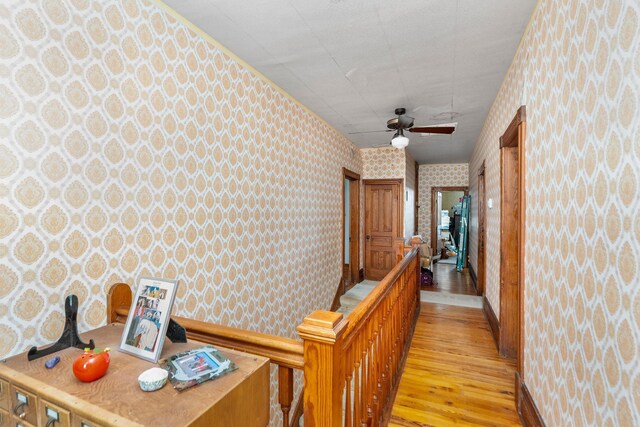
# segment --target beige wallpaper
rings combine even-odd
[[[391,147],[384,147],[380,148],[369,148],[361,150],[363,169],[362,179],[405,178],[405,150]]]
[[[640,62],[639,3],[631,0],[570,0],[561,2],[542,0],[490,113],[471,161],[470,171],[472,196],[477,195],[477,170],[483,160],[487,162],[487,198],[494,198],[495,208],[488,213],[487,254],[499,252],[499,162],[498,139],[521,104],[527,106],[526,176],[527,184],[525,354],[525,380],[548,426],[640,426],[640,244]],[[499,310],[499,258],[487,256],[487,294],[495,312]],[[472,255],[477,249],[477,225],[472,230]]]
[[[418,216],[418,231],[422,236],[423,240],[430,243],[431,237],[431,195],[432,187],[444,187],[469,186],[469,165],[465,163],[463,164],[427,164],[419,165],[418,190],[419,203]]]
[[[29,2],[14,0],[0,4],[0,358],[57,339],[63,325],[63,298],[73,292],[80,298],[80,329],[85,330],[105,324],[105,291],[115,281],[134,283],[143,274],[182,280],[173,313],[293,338],[296,326],[311,310],[329,307],[341,274],[342,166],[362,174],[360,151],[341,135],[210,42],[200,36],[153,3],[136,1],[41,0]]]

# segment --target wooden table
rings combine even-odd
[[[83,383],[76,379],[72,371],[72,363],[82,350],[71,348],[56,353],[62,360],[51,370],[44,368],[44,362],[55,355],[48,356],[29,362],[25,353],[10,358],[0,364],[0,426],[45,426],[50,415],[57,412],[59,420],[49,426],[101,427],[114,426],[265,426],[269,421],[269,359],[227,349],[220,348],[221,352],[238,366],[238,370],[181,392],[175,391],[169,382],[161,390],[154,392],[142,392],[136,379],[143,371],[156,365],[117,350],[124,325],[112,324],[80,335],[86,343],[92,337],[99,348],[111,347],[111,362],[108,372],[103,378],[91,383]],[[175,344],[166,339],[161,358],[204,345],[196,341],[180,344]],[[16,414],[13,410],[25,396],[28,401]],[[24,411],[23,418],[17,417]]]

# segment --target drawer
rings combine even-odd
[[[13,427],[35,427],[34,425],[27,422],[15,416],[14,415],[11,419],[10,424],[9,422],[8,426]]]
[[[10,388],[11,408],[12,415],[19,421],[22,421],[32,425],[37,425],[38,412],[37,411],[37,399],[35,395],[11,384]]]
[[[75,427],[101,427],[100,425],[92,421],[87,420],[76,415],[73,416],[73,421],[72,426]]]
[[[56,405],[41,399],[40,401],[39,410],[40,421],[39,425],[49,427],[70,427],[71,424],[70,419],[70,412]]]
[[[0,409],[7,411],[10,411],[10,402],[9,383],[4,380],[0,379]],[[1,424],[0,424],[1,427],[3,425]]]

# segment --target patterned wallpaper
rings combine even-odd
[[[489,115],[472,158],[470,168],[472,196],[477,194],[477,171],[482,161],[486,160],[488,198],[494,198],[494,209],[488,212],[487,253],[499,253],[499,139],[521,103],[527,106],[526,175],[527,220],[526,245],[525,380],[547,425],[640,426],[640,226],[640,56],[640,3],[630,0],[570,0],[562,2],[541,0]],[[489,256],[487,267],[487,295],[495,311],[499,310],[499,259]],[[472,255],[477,249],[477,225],[472,230]]]
[[[40,0],[29,2],[14,0],[0,4],[0,358],[57,339],[63,324],[63,297],[74,292],[80,299],[80,329],[85,330],[105,324],[105,293],[109,285],[120,280],[131,284],[144,275],[182,279],[173,313],[274,334],[296,337],[295,328],[311,310],[329,307],[341,276],[342,166],[362,174],[360,151],[337,132],[218,47],[155,4],[145,1]]]
[[[380,148],[369,148],[361,150],[363,169],[362,179],[405,178],[405,150],[391,147],[384,147]]]
[[[432,187],[469,186],[469,164],[433,164],[419,165],[418,190],[419,203],[418,216],[418,230],[421,235],[423,240],[430,243],[431,235],[431,191]]]

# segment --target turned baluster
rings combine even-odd
[[[373,417],[373,400],[376,388],[375,371],[375,356],[373,347],[374,343],[373,339],[374,323],[370,317],[367,330],[368,343],[367,348],[368,359],[367,368],[367,426],[372,421],[370,421]]]
[[[351,427],[351,382],[353,367],[352,360],[352,353],[351,349],[347,349],[345,353],[345,376],[346,374],[345,383],[346,402],[345,406],[344,423],[345,427]]]
[[[281,366],[278,366],[278,390],[279,402],[283,416],[283,427],[289,427],[289,414],[293,397],[293,369]]]
[[[355,361],[354,366],[354,406],[353,423],[354,427],[358,425],[360,419],[361,399],[362,401],[360,387],[361,372],[360,368],[361,364],[360,362],[361,358],[360,337],[359,335],[353,342],[354,347],[353,352]]]
[[[361,418],[360,423],[362,427],[367,427],[368,408],[369,386],[369,373],[370,359],[368,355],[368,351],[369,341],[368,336],[369,328],[366,324],[362,333],[362,368],[361,377],[362,381],[361,390]]]

